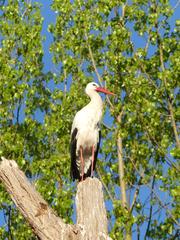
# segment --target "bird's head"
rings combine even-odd
[[[94,82],[89,82],[91,83],[88,83],[85,90],[86,94],[90,95],[88,94],[93,91],[100,92],[111,95],[113,95],[115,94],[111,92],[104,88],[99,86],[98,84]]]

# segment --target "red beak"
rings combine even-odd
[[[101,87],[97,87],[96,90],[98,92],[100,92],[111,95],[115,95],[115,94],[111,92],[106,89]]]

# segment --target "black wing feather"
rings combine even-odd
[[[94,163],[94,169],[92,170],[95,170],[96,163],[99,149],[100,145],[101,137],[101,130],[99,130],[99,141],[97,145],[97,149],[96,149]]]
[[[72,133],[71,138],[70,148],[71,160],[71,168],[70,175],[73,180],[78,179],[80,179],[80,175],[79,171],[77,167],[76,160],[76,147],[77,141],[76,137],[78,130],[79,129],[75,128]]]

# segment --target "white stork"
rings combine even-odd
[[[100,127],[100,122],[102,117],[103,107],[103,103],[102,99],[98,93],[100,92],[113,95],[113,93],[99,86],[97,83],[92,82],[86,85],[85,93],[90,97],[91,101],[84,107],[76,113],[72,126],[71,133],[70,154],[71,152],[71,176],[73,180],[77,179],[82,180],[89,176],[93,177],[93,172],[95,168],[100,141],[101,136]]]

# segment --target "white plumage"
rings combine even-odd
[[[113,94],[105,89],[100,87],[97,83],[92,82],[87,85],[85,90],[86,94],[90,97],[91,101],[84,107],[76,113],[72,126],[71,133],[71,176],[75,179],[83,180],[85,178],[93,175],[93,171],[95,167],[100,140],[100,122],[102,117],[103,107],[103,102],[98,92],[102,92],[108,94]]]

